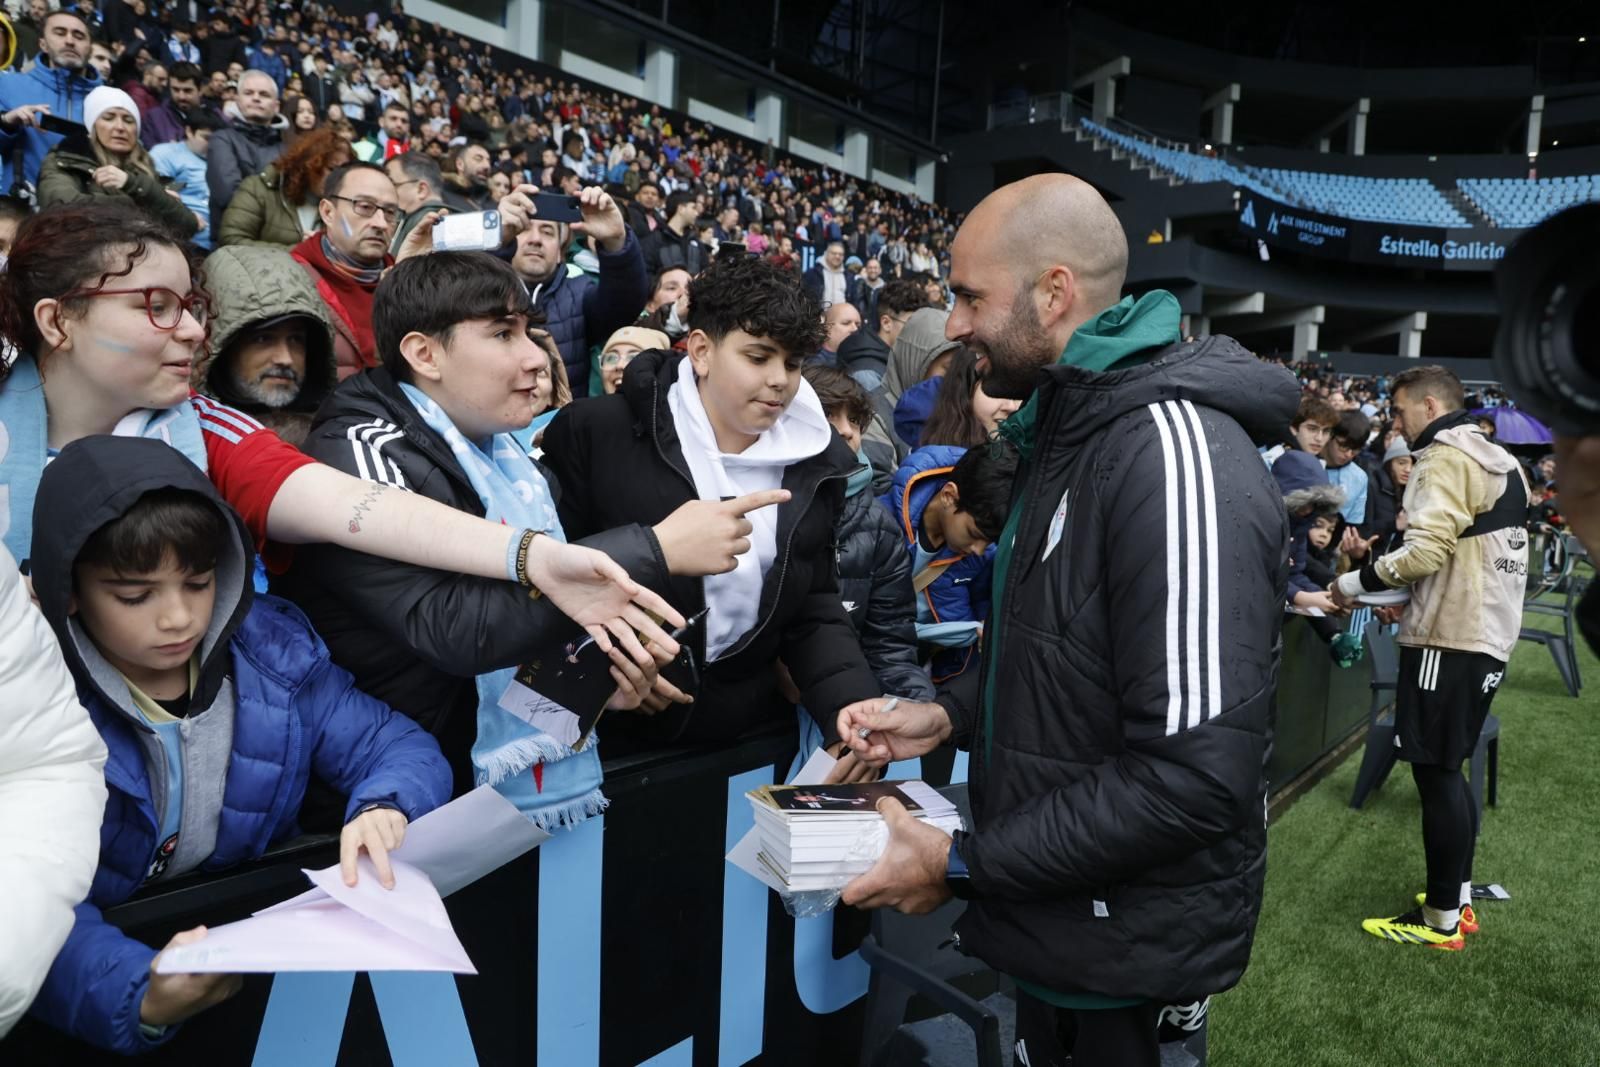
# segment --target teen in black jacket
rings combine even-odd
[[[834,527],[856,459],[836,435],[823,453],[787,468],[781,483],[792,499],[777,506],[777,557],[762,586],[756,625],[724,656],[707,666],[695,703],[654,715],[616,714],[607,718],[605,740],[608,755],[659,746],[676,741],[725,742],[788,713],[774,665],[781,657],[830,745],[838,739],[833,726],[838,708],[880,694],[842,604],[836,573]],[[643,352],[629,364],[619,393],[571,404],[545,429],[543,460],[565,488],[559,505],[562,525],[572,539],[627,525],[652,527],[698,495],[668,405],[668,390],[678,377],[679,354]],[[664,582],[665,557],[652,573],[624,564],[635,579],[664,596],[687,617],[704,607],[703,578],[674,576]]]

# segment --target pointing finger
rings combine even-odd
[[[728,506],[739,516],[763,507],[786,502],[791,499],[791,494],[788,490],[774,489],[747,494],[727,502]]]

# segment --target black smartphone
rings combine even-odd
[[[535,207],[535,218],[541,220],[568,223],[580,221],[582,217],[578,197],[556,193],[546,193],[540,192],[532,197]]]
[[[696,696],[700,685],[700,670],[695,650],[704,648],[705,631],[708,609],[703,609],[687,620],[685,625],[671,633],[672,638],[680,644],[680,652],[673,662],[660,668],[660,675],[690,696]]]
[[[718,257],[737,258],[742,257],[748,254],[747,244],[732,242],[720,242],[717,253]]]
[[[91,155],[93,151],[87,127],[82,123],[66,119],[47,113],[40,113],[35,116],[39,127],[43,131],[57,134],[63,137],[61,145],[71,151]]]

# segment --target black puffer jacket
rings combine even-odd
[[[429,569],[323,543],[299,547],[293,568],[272,588],[300,605],[340,665],[354,676],[359,687],[412,718],[437,736],[456,774],[457,789],[471,786],[468,752],[475,737],[476,674],[521,663],[535,647],[580,630],[545,599],[534,600],[513,583]],[[381,366],[344,380],[325,402],[302,448],[311,456],[349,475],[398,487],[482,517],[482,502],[444,440],[428,426]],[[583,543],[606,552],[640,581],[651,579],[656,556],[653,536],[633,525],[585,539]]]
[[[750,729],[793,713],[780,691],[775,662],[781,657],[829,744],[836,740],[836,712],[844,705],[881,694],[841,604],[834,552],[834,529],[846,482],[857,461],[837,434],[824,453],[786,468],[782,485],[793,497],[779,508],[776,534],[779,553],[763,584],[757,625],[706,671],[696,702],[654,716],[611,715],[607,719],[603,745],[611,755],[683,741],[727,743]],[[570,538],[632,524],[652,526],[697,495],[668,406],[668,387],[676,378],[679,355],[660,351],[641,353],[627,367],[620,392],[571,404],[545,429],[543,458],[565,489],[559,508],[563,525]],[[701,578],[674,576],[665,581],[665,561],[652,575],[630,569],[635,578],[662,594],[687,617],[705,605]],[[653,533],[646,532],[659,555]]]
[[[1272,441],[1295,411],[1299,391],[1289,372],[1257,361],[1229,338],[1173,346],[1147,365],[1099,374],[1056,365],[1040,388],[1035,444],[1016,481],[1010,555],[999,612],[991,618],[986,672],[971,672],[939,699],[950,712],[957,742],[970,750],[975,830],[959,839],[978,897],[956,926],[964,948],[1010,976],[1054,991],[1184,1002],[1231,987],[1245,970],[1261,900],[1265,852],[1265,755],[1286,578],[1288,528],[1278,490],[1251,441]]]
[[[866,485],[847,497],[836,527],[839,585],[842,604],[857,633],[868,664],[884,693],[919,701],[932,700],[935,691],[928,673],[918,662],[915,625],[916,604],[912,581],[910,556],[905,547],[905,539],[888,510],[879,503]]]

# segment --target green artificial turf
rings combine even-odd
[[[1478,904],[1482,933],[1468,936],[1463,952],[1450,952],[1389,944],[1361,931],[1362,918],[1408,911],[1424,885],[1419,802],[1406,765],[1400,764],[1360,812],[1347,807],[1360,761],[1359,751],[1286,811],[1270,828],[1266,892],[1250,966],[1237,988],[1213,1000],[1208,1024],[1211,1067],[1408,1067],[1600,1065],[1600,664],[1586,646],[1580,651],[1585,690],[1577,700],[1567,695],[1545,647],[1519,641],[1506,682],[1491,707],[1501,722],[1498,807],[1486,809],[1475,861],[1474,881],[1503,883],[1513,899]],[[1529,624],[1556,629],[1559,619],[1529,615]]]

